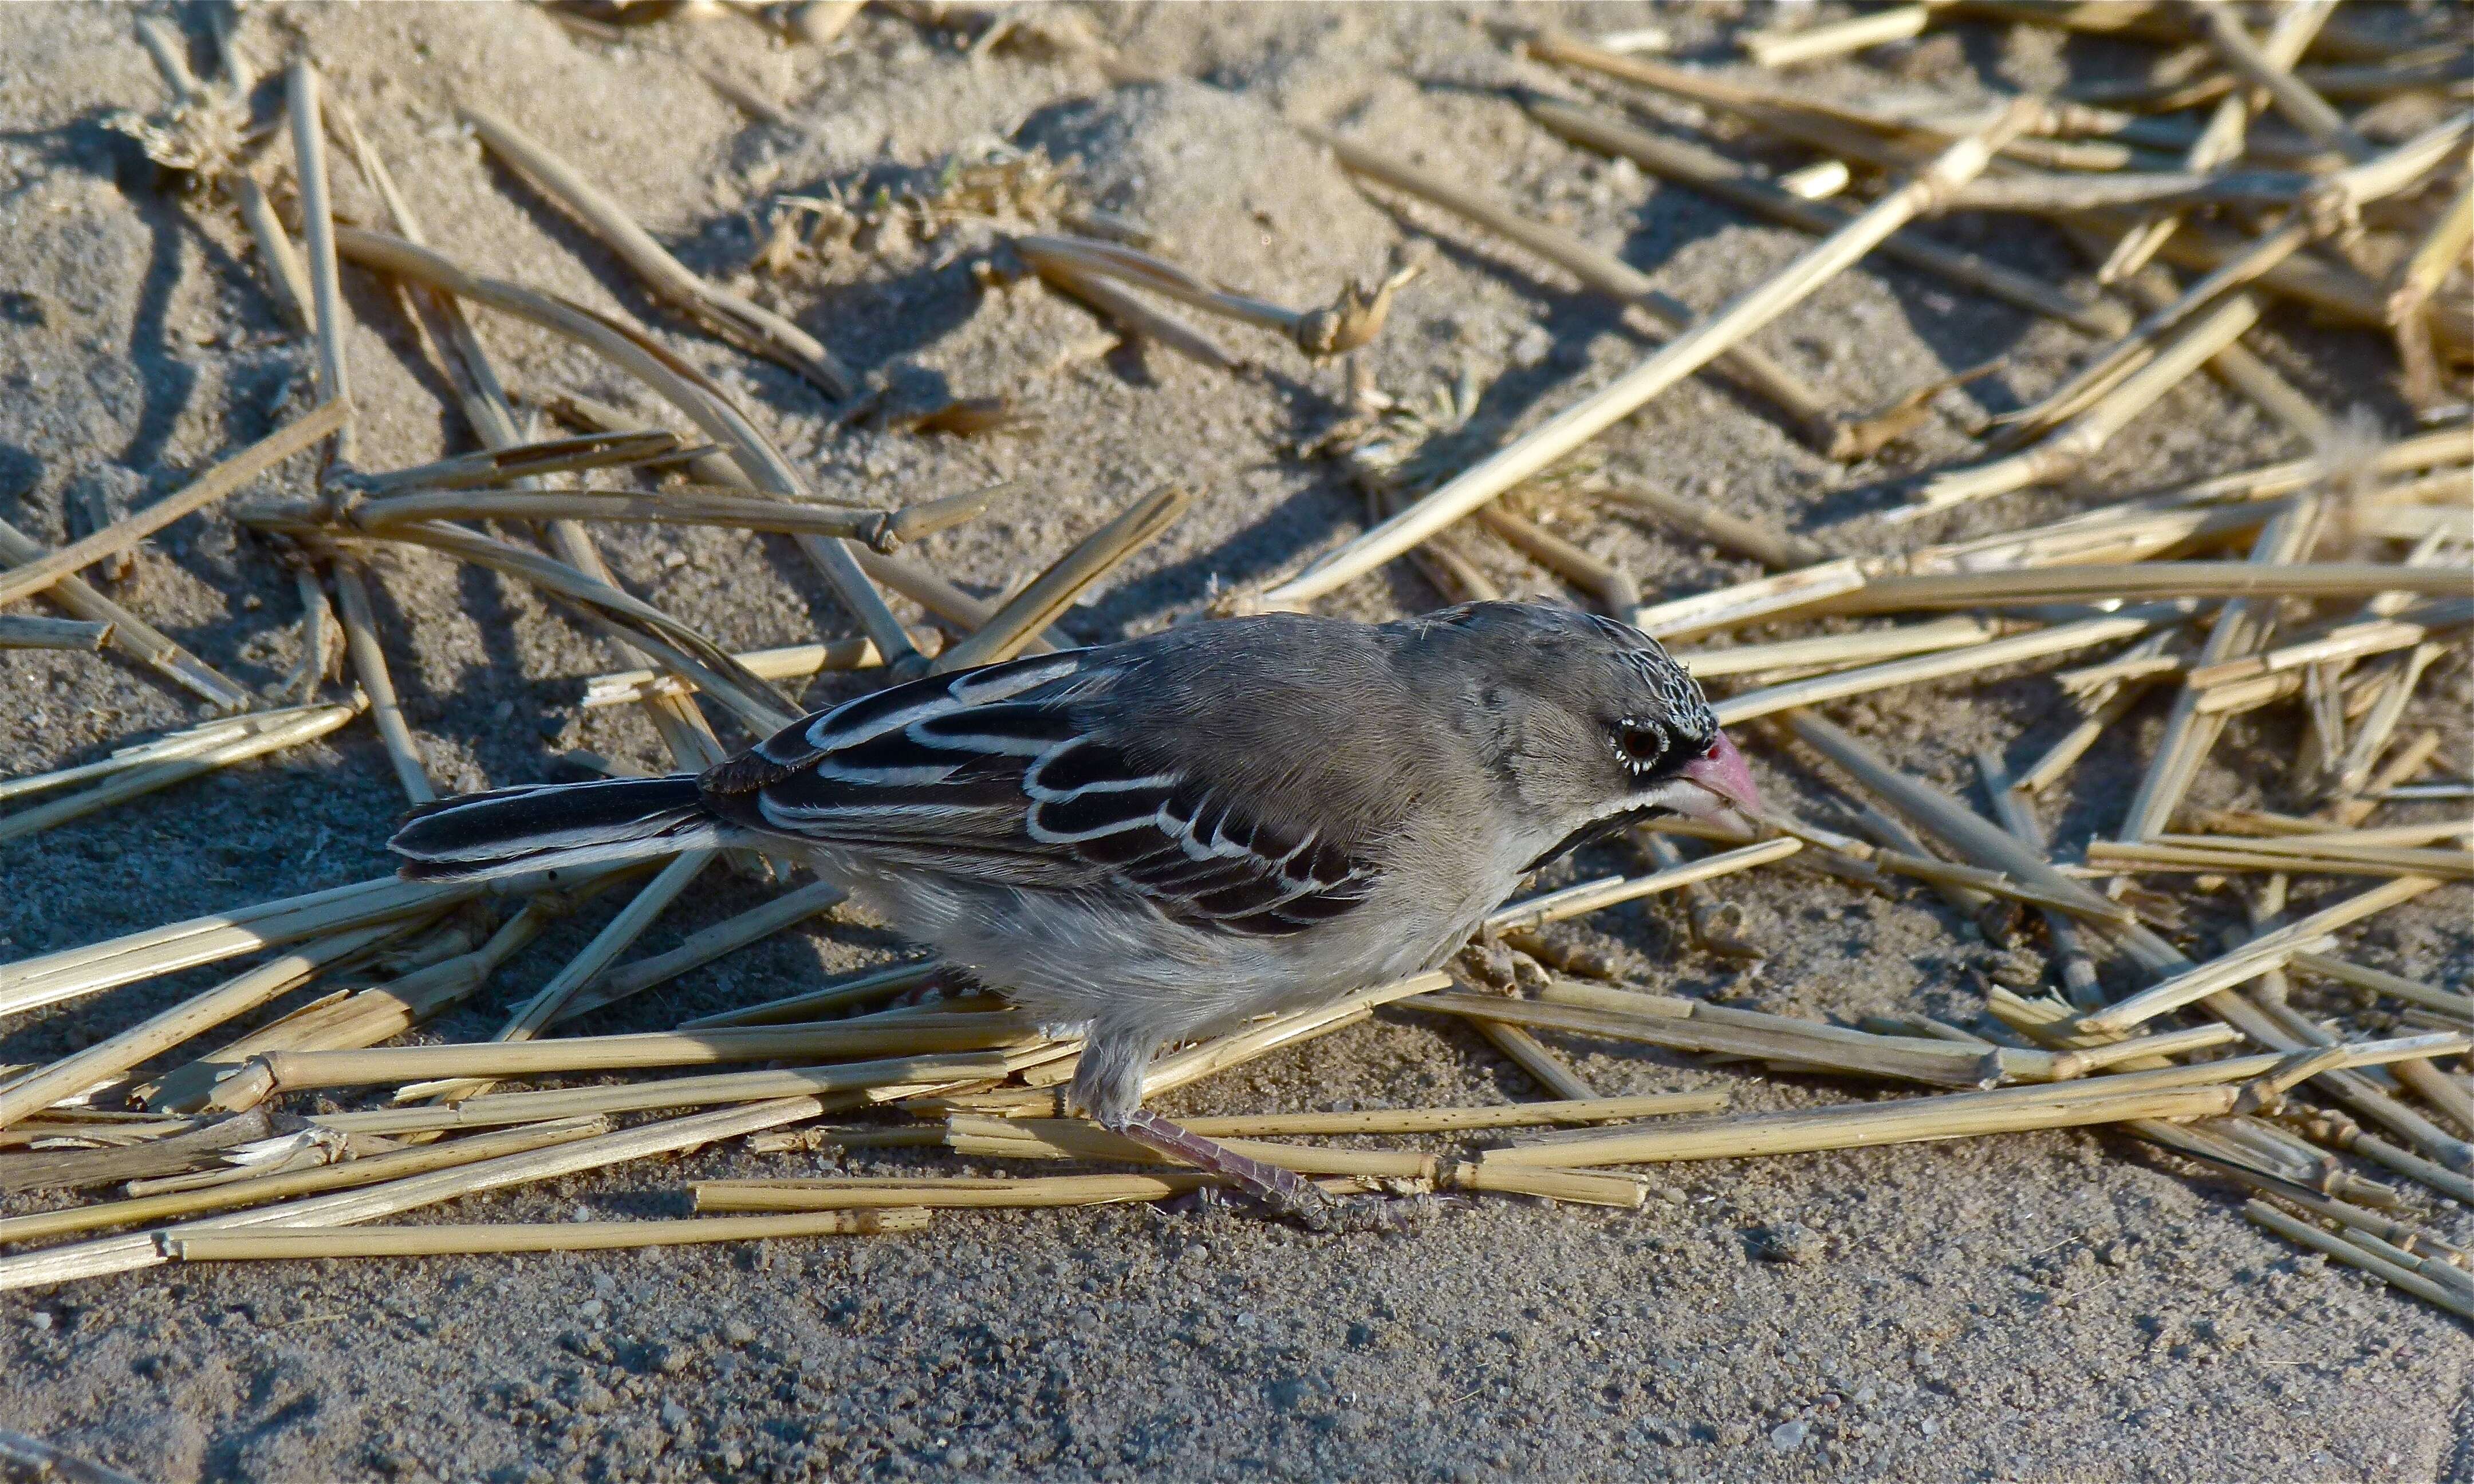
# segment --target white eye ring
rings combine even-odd
[[[1613,733],[1613,747],[1618,761],[1634,774],[1644,774],[1655,768],[1672,745],[1667,730],[1655,721],[1628,716],[1619,720]]]

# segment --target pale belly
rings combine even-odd
[[[1203,1033],[1263,1014],[1307,1006],[1437,967],[1457,949],[1502,893],[1477,889],[1441,912],[1432,900],[1391,902],[1377,896],[1343,918],[1284,937],[1257,937],[1197,929],[1147,911],[1103,905],[1077,895],[1014,891],[913,872],[878,873],[822,860],[818,868],[909,936],[1048,1021],[1146,1033],[1163,1041]]]

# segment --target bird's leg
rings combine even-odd
[[[1234,1184],[1274,1214],[1317,1232],[1406,1230],[1445,1203],[1431,1196],[1337,1198],[1293,1171],[1243,1155],[1138,1107],[1129,1112],[1100,1119],[1103,1127]]]
[[[1101,1029],[1090,1036],[1067,1096],[1068,1107],[1093,1118],[1101,1127],[1236,1185],[1274,1214],[1319,1232],[1399,1229],[1437,1205],[1433,1198],[1339,1200],[1297,1173],[1232,1150],[1142,1108],[1143,1077],[1156,1036]]]
[[[1100,1120],[1104,1128],[1203,1171],[1230,1181],[1280,1217],[1296,1219],[1314,1230],[1329,1230],[1335,1200],[1297,1173],[1235,1152],[1138,1106],[1130,1111]]]

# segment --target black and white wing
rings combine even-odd
[[[708,773],[700,782],[708,806],[735,823],[774,834],[845,848],[883,863],[1033,890],[1127,889],[1177,922],[1251,936],[1283,936],[1339,917],[1362,903],[1374,886],[1375,868],[1317,829],[1275,830],[1196,769],[1147,765],[1094,728],[1087,699],[1120,682],[1141,683],[1104,651],[1079,651],[1012,661],[895,686],[807,719]]]

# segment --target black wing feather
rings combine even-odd
[[[1104,880],[1137,895],[1176,922],[1250,936],[1284,937],[1334,920],[1364,902],[1376,872],[1335,841],[1281,836],[1198,779],[1143,768],[1127,750],[1096,734],[1089,694],[1127,676],[1075,651],[900,684],[802,721],[708,773],[701,781],[707,806],[738,824],[926,870],[982,875],[1024,889],[1086,890]]]

